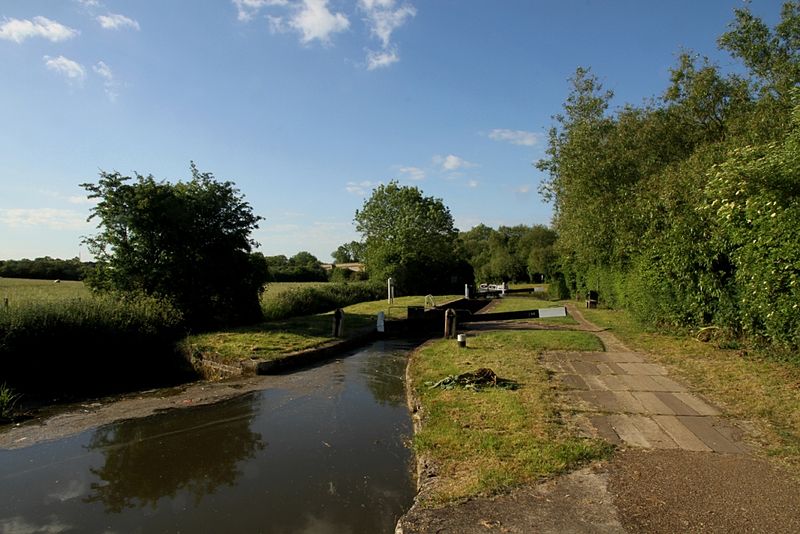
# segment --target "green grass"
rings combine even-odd
[[[321,287],[330,284],[330,282],[272,282],[267,284],[261,298],[262,305],[267,305],[278,298],[282,294],[293,290],[310,287]]]
[[[332,312],[266,322],[251,326],[222,331],[191,335],[183,343],[183,349],[190,354],[201,353],[219,362],[232,364],[245,359],[257,358],[264,360],[271,360],[288,353],[316,347],[337,339],[332,336]],[[397,297],[391,307],[386,300],[363,302],[345,307],[344,338],[350,338],[375,328],[377,312],[384,311],[387,318],[401,319],[406,317],[407,306],[424,306],[426,297],[421,296]],[[437,305],[451,301],[460,297],[451,295],[434,297]]]
[[[14,413],[15,406],[21,396],[20,394],[14,392],[12,388],[8,387],[6,383],[2,383],[0,386],[0,422],[1,422],[12,417]]]
[[[522,311],[536,309],[556,307],[564,304],[559,304],[548,300],[544,300],[531,296],[524,296],[512,295],[496,300],[489,311],[492,312],[499,312]],[[578,323],[571,316],[566,317],[546,318],[533,320],[529,319],[524,320],[543,324],[564,325],[577,325]]]
[[[641,326],[624,310],[581,310],[586,318],[601,327],[608,328],[631,348],[647,352],[657,361],[670,367],[695,389],[723,408],[727,415],[756,423],[759,435],[755,437],[764,448],[767,454],[796,467],[800,472],[800,366],[790,362],[772,358],[767,354],[744,350],[721,349],[712,343],[703,343],[690,336],[656,332]]]
[[[63,281],[56,283],[51,280],[40,280],[8,278],[0,277],[0,306],[4,305],[4,299],[8,298],[10,306],[15,304],[46,301],[51,302],[80,298],[87,298],[92,296],[90,291],[81,281]]]
[[[604,442],[573,437],[559,421],[547,373],[538,361],[538,353],[545,350],[603,350],[601,341],[592,334],[581,332],[544,331],[508,331],[485,333],[469,338],[467,349],[460,349],[451,339],[428,343],[413,354],[410,363],[411,386],[422,406],[422,427],[413,440],[418,453],[428,455],[436,465],[439,481],[427,498],[426,505],[441,505],[481,494],[492,494],[573,468],[580,463],[605,456],[611,451]],[[482,367],[492,368],[499,377],[519,383],[517,390],[485,388],[478,392],[458,388],[452,389],[430,388],[431,384],[447,376],[475,370]]]

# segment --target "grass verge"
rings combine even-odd
[[[758,428],[758,438],[767,454],[795,467],[800,471],[800,366],[792,362],[776,360],[764,354],[745,350],[720,349],[711,343],[703,343],[691,337],[648,331],[640,325],[624,310],[581,310],[586,318],[601,327],[609,328],[625,343],[633,349],[647,352],[657,361],[671,367],[694,388],[724,409],[727,414],[738,419],[755,422]]]
[[[509,296],[496,300],[489,311],[494,312],[526,311],[527,310],[556,307],[563,304],[530,296],[515,296]],[[525,321],[543,324],[560,325],[576,325],[579,323],[573,318],[569,316],[562,317],[535,319],[524,319]]]
[[[333,318],[332,311],[326,313],[297,317],[227,330],[190,335],[182,343],[183,353],[194,354],[202,354],[221,363],[234,364],[245,359],[257,358],[268,361],[289,353],[320,346],[336,339],[332,335]],[[374,328],[377,314],[383,310],[388,318],[399,319],[406,317],[407,306],[425,306],[425,296],[396,298],[391,308],[385,300],[358,303],[344,308],[344,338],[348,339]],[[454,300],[459,297],[451,295],[434,297],[437,305]]]
[[[543,350],[602,350],[602,344],[594,335],[583,332],[544,331],[509,331],[484,333],[469,339],[467,349],[460,349],[451,339],[428,343],[413,354],[409,366],[410,386],[421,406],[422,424],[414,439],[414,446],[418,454],[427,455],[437,467],[439,482],[425,497],[423,504],[430,506],[441,505],[481,494],[491,494],[564,471],[584,462],[606,456],[611,450],[605,442],[574,437],[560,424],[546,370],[539,363],[537,355]],[[429,386],[445,377],[483,367],[491,368],[500,377],[520,384],[517,390],[486,388],[478,392],[462,389],[445,390]]]

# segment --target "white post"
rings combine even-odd
[[[390,276],[387,281],[387,290],[388,302],[389,304],[393,304],[394,294],[394,289],[393,280]]]

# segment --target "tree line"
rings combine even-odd
[[[690,52],[681,53],[663,94],[640,105],[629,104],[609,111],[613,95],[588,68],[578,68],[571,80],[571,90],[550,131],[546,156],[536,164],[548,176],[540,192],[553,203],[559,271],[573,292],[597,290],[608,304],[630,308],[641,320],[679,326],[716,325],[734,334],[796,348],[800,339],[800,137],[800,3],[793,1],[783,4],[780,20],[773,29],[745,8],[739,9],[717,45],[742,64],[743,73],[726,74],[708,59]]]
[[[82,262],[79,258],[61,259],[47,256],[33,259],[0,260],[0,277],[52,280],[70,280],[74,281],[83,280],[88,270],[94,267],[92,262]]]

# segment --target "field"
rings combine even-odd
[[[52,302],[71,299],[91,297],[91,293],[84,283],[79,281],[63,281],[56,283],[51,280],[39,280],[6,278],[0,277],[0,300],[8,299],[9,305],[17,304],[35,301],[40,302],[46,301]]]

